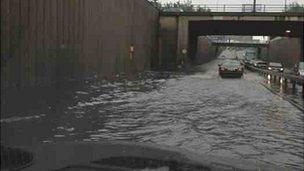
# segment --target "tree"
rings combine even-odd
[[[199,6],[196,10],[198,12],[211,12],[211,11],[208,7],[204,6],[204,7]]]
[[[163,8],[161,9],[165,11],[180,12],[184,12],[195,11],[193,6],[190,0],[190,3],[189,0],[187,2],[183,3],[178,2],[172,3],[173,2],[164,4]]]
[[[295,3],[290,4],[287,8],[286,11],[287,12],[299,12],[304,13],[304,6],[299,4],[295,2]]]
[[[149,0],[150,4],[151,3],[156,7],[160,9],[162,8],[162,4],[158,1],[160,0]]]
[[[162,10],[167,11],[185,12],[210,12],[211,10],[205,6],[204,7],[198,6],[199,7],[195,7],[193,4],[191,0],[188,0],[184,2],[179,2],[171,3],[173,2],[165,4],[164,5],[162,8]]]
[[[161,4],[159,0],[149,0],[150,4],[151,3],[158,8],[164,11],[177,12],[209,12],[211,11],[208,7],[204,6],[205,7],[200,6],[196,7],[193,5],[192,0],[188,0],[183,2],[177,1],[179,2],[172,2],[164,4]]]

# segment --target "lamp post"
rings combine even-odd
[[[253,11],[255,14],[256,10],[256,0],[254,0],[253,3]]]

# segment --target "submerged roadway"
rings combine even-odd
[[[221,59],[217,59],[195,68],[196,72],[188,75],[177,73],[162,73],[150,72],[143,74],[141,78],[131,81],[124,80],[112,82],[89,83],[85,85],[68,89],[58,95],[59,99],[41,99],[39,104],[29,106],[18,113],[10,113],[10,109],[6,109],[7,117],[1,117],[1,137],[2,143],[8,146],[73,141],[92,141],[113,140],[122,140],[140,142],[147,142],[184,148],[199,154],[206,154],[222,156],[239,159],[247,159],[263,161],[280,166],[289,166],[299,169],[304,169],[304,129],[303,112],[279,95],[268,90],[265,86],[268,82],[263,77],[251,72],[246,71],[242,79],[223,79],[218,76],[217,65]],[[235,54],[228,51],[224,51],[225,56],[229,58]]]

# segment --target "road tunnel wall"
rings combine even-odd
[[[157,39],[159,11],[145,0],[50,0],[1,0],[1,88],[17,88],[37,86],[48,86],[55,82],[73,80],[77,80],[93,76],[101,78],[106,76],[110,77],[122,72],[131,73],[137,72],[150,68],[152,62],[157,56]],[[130,53],[132,45],[134,52]]]
[[[209,61],[216,58],[216,47],[212,46],[212,42],[211,39],[208,38],[208,36],[200,36],[198,37],[197,46],[197,50],[194,61],[193,60],[194,64],[201,64]]]
[[[267,61],[280,62],[286,67],[292,67],[301,60],[301,48],[300,39],[298,38],[277,37],[270,41],[268,48],[262,48],[261,53],[261,57]]]

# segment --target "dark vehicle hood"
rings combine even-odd
[[[261,170],[290,170],[292,169],[282,168],[272,165],[256,161],[249,161],[206,155],[198,155],[185,150],[174,147],[161,146],[154,144],[150,144],[110,141],[106,141],[102,142],[78,142],[51,144],[43,144],[35,148],[22,148],[33,154],[33,159],[28,167],[23,170],[95,170],[139,170],[148,169],[167,168],[167,170],[208,170],[212,171],[223,170],[242,170],[246,171]]]

